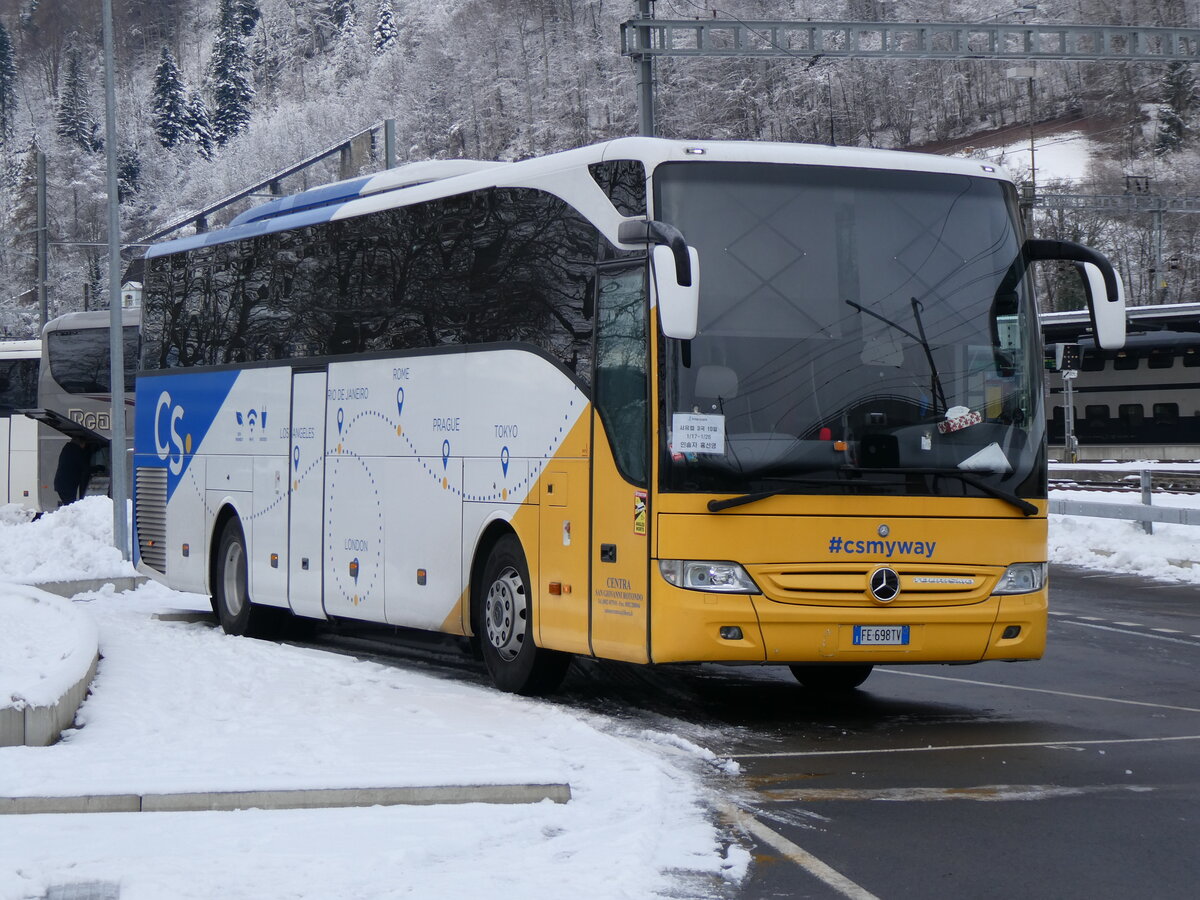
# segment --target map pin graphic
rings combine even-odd
[[[396,397],[398,415],[401,415],[404,402],[404,387],[398,387]]]
[[[504,475],[506,478],[509,465],[510,454],[509,449],[506,445],[502,449],[500,458]]]
[[[342,432],[344,419],[344,408],[339,408],[337,412],[337,425],[339,434]]]
[[[450,453],[450,445],[448,439],[443,441],[442,450],[442,457],[444,470],[447,468],[448,460]]]
[[[293,458],[294,466],[298,472],[300,457],[300,449],[298,445],[294,447],[293,454]]]

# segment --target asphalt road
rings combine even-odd
[[[1154,584],[1143,579],[1052,568],[1052,617],[1047,655],[1041,662],[957,667],[886,668],[875,672],[864,686],[844,700],[824,705],[772,689],[775,713],[756,705],[725,748],[709,746],[741,762],[746,791],[738,800],[750,817],[757,862],[742,897],[1013,898],[1197,897],[1200,893],[1200,588]]]
[[[575,664],[555,702],[607,715],[619,722],[673,731],[740,764],[741,776],[715,778],[722,814],[739,843],[753,845],[754,865],[737,898],[1057,898],[1200,897],[1200,588],[1152,583],[1146,579],[1051,567],[1051,636],[1045,659],[1032,663],[878,668],[860,689],[834,698],[814,695],[797,684],[785,669],[705,665],[659,668],[581,661]],[[398,655],[385,650],[383,660],[486,683],[482,667],[446,638],[408,634]],[[371,655],[376,640],[325,634],[317,640],[327,648]],[[717,884],[708,886],[705,896],[731,895]]]

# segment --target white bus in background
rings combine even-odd
[[[38,423],[23,414],[23,410],[37,406],[38,378],[42,343],[38,340],[13,340],[0,343],[0,445],[5,455],[0,469],[0,504],[16,504],[34,512],[39,511],[38,494]]]
[[[41,343],[42,361],[37,384],[36,401],[28,404],[30,417],[40,422],[38,448],[38,489],[40,510],[54,510],[61,502],[53,486],[60,454],[67,441],[76,436],[84,438],[92,457],[93,472],[86,493],[104,495],[109,492],[110,478],[111,411],[110,310],[68,313],[52,320],[44,326]],[[127,423],[133,421],[134,380],[138,362],[141,309],[128,307],[122,311],[124,338],[124,375]]]

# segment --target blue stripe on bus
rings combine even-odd
[[[218,422],[218,416],[239,374],[237,370],[219,370],[168,376],[139,375],[136,392],[135,463],[137,467],[164,468],[168,470],[167,496],[169,500],[186,473],[194,454],[214,427],[234,429],[236,422]]]
[[[270,201],[241,213],[230,222],[229,227],[236,227],[247,223],[266,219],[358,198],[363,188],[374,176],[364,177],[313,188],[302,192]]]
[[[144,257],[148,259],[203,247],[216,245],[276,232],[292,230],[310,225],[328,222],[341,204],[333,204],[273,218],[263,219],[245,224],[202,233],[155,245],[149,248]]]

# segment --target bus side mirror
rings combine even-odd
[[[1078,261],[1075,265],[1081,276],[1092,320],[1094,334],[1099,348],[1108,350],[1121,349],[1125,343],[1126,324],[1124,291],[1120,277],[1116,278],[1117,296],[1112,298],[1107,290],[1103,272],[1096,264]]]
[[[1101,253],[1070,241],[1056,240],[1028,239],[1023,246],[1023,256],[1027,262],[1042,260],[1057,260],[1074,262],[1082,277],[1097,345],[1102,349],[1113,350],[1123,348],[1125,341],[1125,302],[1123,286],[1111,262]]]
[[[670,246],[656,245],[652,249],[653,274],[660,324],[665,337],[683,340],[695,338],[698,328],[699,284],[699,258],[696,250],[691,247],[686,247],[690,262],[690,277],[687,285],[679,284],[675,254]]]

